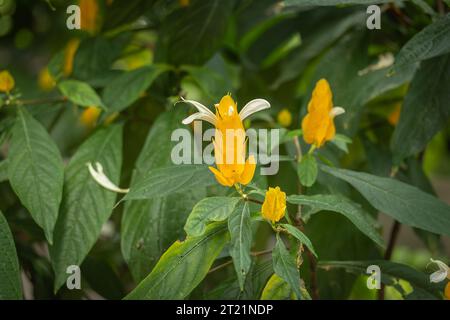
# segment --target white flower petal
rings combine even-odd
[[[339,106],[332,108],[331,112],[330,110],[330,115],[334,117],[336,117],[337,116],[345,113],[345,109],[341,107],[337,107]]]
[[[187,125],[191,123],[196,120],[203,120],[215,125],[216,121],[215,117],[213,118],[212,119],[210,115],[199,112],[198,112],[196,113],[195,113],[182,120],[183,125]]]
[[[197,109],[201,115],[202,113],[202,118],[194,118],[189,122],[186,121],[191,117],[189,117],[184,120],[183,119],[183,124],[188,124],[197,119],[199,119],[207,121],[214,125],[215,125],[216,121],[216,117],[214,113],[205,106],[202,104],[196,101],[192,100],[187,100],[182,97],[181,98],[182,101],[179,102],[185,102],[190,104],[197,108]]]
[[[96,167],[96,171],[90,162],[87,165],[90,173],[93,179],[100,185],[106,189],[119,193],[128,193],[130,189],[123,189],[117,186],[104,174],[102,165],[98,162],[95,163]]]
[[[440,270],[438,270],[430,275],[430,282],[434,283],[438,283],[443,281],[445,280],[447,276],[447,272]]]
[[[270,104],[267,100],[263,99],[254,99],[247,103],[240,112],[239,115],[242,121],[243,120],[247,118],[247,117],[256,112],[270,108]]]

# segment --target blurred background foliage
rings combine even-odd
[[[408,98],[425,105],[429,99],[439,99],[436,92],[426,86],[440,85],[448,92],[450,82],[434,83],[447,80],[450,73],[449,53],[425,61],[433,68],[426,79],[417,78],[418,62],[400,66],[388,77],[391,66],[374,67],[382,59],[396,54],[413,36],[450,11],[444,1],[395,1],[381,4],[381,30],[367,30],[367,5],[314,6],[301,4],[309,1],[243,0],[79,0],[82,12],[81,30],[68,30],[66,8],[77,1],[4,0],[0,10],[0,70],[8,69],[15,79],[17,91],[27,108],[47,129],[67,162],[83,141],[100,127],[116,122],[124,123],[123,163],[120,185],[129,186],[134,170],[143,171],[167,164],[171,146],[170,132],[179,127],[187,108],[174,104],[180,96],[200,101],[209,107],[229,91],[242,107],[249,100],[260,97],[269,100],[273,108],[246,121],[245,126],[298,129],[313,87],[318,79],[325,78],[330,82],[334,95],[334,104],[346,108],[346,114],[337,119],[337,132],[353,138],[347,153],[330,142],[319,153],[343,167],[389,177],[393,165],[401,165],[397,178],[450,201],[450,154],[449,99],[444,102],[446,110],[428,108],[425,114],[420,105],[410,104],[413,116],[401,112],[410,85],[430,90],[421,96]],[[83,290],[53,290],[54,274],[50,263],[43,233],[20,203],[0,170],[0,209],[5,215],[12,230],[21,266],[26,298],[95,298],[120,299],[148,274],[160,256],[174,240],[184,238],[183,224],[193,205],[207,194],[225,194],[221,187],[193,191],[183,196],[154,201],[138,201],[117,208],[103,227],[99,238],[82,264]],[[344,218],[334,213],[322,212],[310,218],[307,232],[322,260],[360,260],[381,259],[382,252]],[[272,273],[270,263],[262,257],[256,259],[251,271],[251,283],[241,294],[232,266],[210,274],[192,294],[190,298],[259,298],[262,288]],[[403,227],[392,261],[405,263],[425,272],[429,257],[449,257],[449,241],[432,234]],[[318,269],[320,298],[343,299],[374,299],[376,294],[365,287],[365,278],[342,270]],[[108,109],[103,110],[96,105],[79,106],[63,98],[56,86],[56,82],[66,78],[82,80],[94,88]],[[260,187],[280,185],[287,194],[296,194],[298,184],[296,169],[288,162],[282,163],[278,175],[258,178]],[[318,183],[305,193],[336,190],[362,203],[374,216],[378,215],[359,194],[337,179],[319,173]],[[14,111],[2,106],[0,110],[0,135],[1,157],[6,159]],[[417,139],[410,145],[393,137],[397,129],[417,132]],[[255,250],[264,250],[272,240],[264,226],[258,233]],[[387,239],[392,221],[382,216],[379,221]],[[286,142],[281,148],[283,155],[293,155],[295,145]],[[386,298],[403,298],[394,289],[387,289]],[[307,283],[309,269],[306,262],[300,272]],[[409,284],[404,281],[399,284],[408,292]],[[440,70],[445,74],[439,78],[435,70]]]

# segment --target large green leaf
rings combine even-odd
[[[131,184],[130,192],[122,200],[130,200],[149,199],[157,197],[164,197],[176,193],[192,190],[196,188],[209,186],[215,183],[213,176],[206,166],[202,165],[173,165],[171,166],[154,169],[148,172],[146,176],[135,184]]]
[[[302,232],[297,228],[289,224],[281,224],[281,226],[285,228],[288,232],[303,244],[317,257],[317,255],[313,246],[309,238]]]
[[[442,129],[446,127],[448,118],[450,117],[450,92],[448,85],[450,82],[450,54],[448,54],[422,62],[421,66],[414,77],[404,101],[401,112],[400,118],[393,135],[391,146],[394,156],[394,162],[398,163],[407,157],[423,150],[434,135]]]
[[[418,271],[411,267],[403,264],[382,260],[372,260],[370,261],[320,261],[318,265],[319,267],[327,270],[336,269],[344,269],[349,272],[355,273],[361,275],[369,275],[367,272],[367,267],[373,265],[380,267],[381,275],[381,282],[387,285],[392,286],[404,294],[397,284],[397,279],[403,279],[409,282],[415,291],[404,297],[406,298],[419,299],[435,299],[440,298],[443,291],[443,284],[430,283],[428,275]]]
[[[404,65],[431,58],[450,52],[450,12],[448,14],[429,25],[422,30],[413,37],[404,45],[396,56],[394,68],[400,67]]]
[[[0,212],[0,300],[12,299],[15,300],[22,298],[22,292],[19,265],[13,238],[7,222],[1,211]]]
[[[158,260],[162,253],[176,240],[184,237],[183,226],[191,209],[198,201],[206,196],[205,187],[201,186],[194,189],[183,189],[181,193],[167,195],[163,197],[156,197],[140,200],[126,201],[122,220],[121,235],[121,246],[123,255],[135,280],[140,281],[145,277]],[[171,141],[171,133],[180,126],[181,121],[186,115],[187,108],[178,108],[162,114],[157,118],[147,136],[145,144],[142,149],[136,162],[131,184],[133,186],[143,179],[149,171],[172,164],[171,151],[175,143]]]
[[[394,179],[375,176],[367,173],[353,171],[322,166],[322,170],[336,177],[346,181],[354,187],[369,201],[372,206],[380,211],[385,213],[402,223],[442,235],[450,235],[450,206],[429,194],[422,191],[417,188]]]
[[[69,100],[77,105],[87,107],[93,106],[100,107],[104,107],[104,105],[100,98],[97,94],[95,90],[88,84],[84,82],[76,80],[64,80],[57,85],[62,94]]]
[[[261,296],[261,300],[290,300],[295,299],[294,293],[288,283],[276,274],[273,274],[268,281],[262,292]]]
[[[288,197],[288,202],[295,204],[299,204],[309,206],[312,210],[307,213],[310,214],[323,210],[337,212],[349,219],[356,227],[379,246],[384,247],[384,243],[380,234],[376,229],[376,221],[366,212],[362,209],[360,205],[340,195],[314,195],[310,196],[304,195],[293,195]]]
[[[19,108],[16,122],[13,131],[8,159],[8,175],[12,188],[18,196],[22,203],[28,210],[38,225],[44,229],[46,237],[50,244],[53,242],[53,230],[58,216],[58,212],[62,196],[64,177],[64,170],[61,156],[57,147],[43,126],[36,120],[23,108]]]
[[[288,283],[293,290],[298,300],[303,298],[300,290],[300,278],[299,273],[296,262],[295,257],[291,256],[289,252],[286,248],[282,240],[278,234],[275,246],[272,253],[273,267],[275,273]]]
[[[238,278],[241,290],[243,290],[246,277],[249,271],[251,264],[250,250],[252,245],[252,232],[250,214],[249,206],[247,201],[243,201],[235,207],[229,218],[228,223],[231,239],[230,255],[232,256],[233,262]]]
[[[202,200],[195,205],[186,222],[184,229],[187,235],[194,236],[200,236],[204,231],[208,223],[222,221],[228,218],[232,212],[240,198],[236,197],[224,197],[218,196],[216,197],[209,197]]]
[[[183,242],[177,241],[164,253],[152,271],[125,299],[182,299],[189,295],[192,290],[203,280],[214,261],[223,248],[228,238],[226,225],[222,222],[209,225],[205,233],[199,237],[189,237]]]
[[[314,184],[317,178],[318,170],[317,162],[316,161],[315,157],[311,154],[307,154],[301,158],[301,160],[298,164],[297,171],[299,178],[300,181],[303,186],[310,187]]]
[[[0,161],[0,182],[2,182],[8,180],[8,159],[7,159]]]
[[[168,70],[168,67],[161,65],[153,65],[144,67],[131,71],[123,73],[112,80],[104,89],[102,97],[105,104],[108,108],[108,112],[121,111],[129,106],[137,100],[148,88],[160,74]]]
[[[98,131],[82,144],[72,158],[66,169],[65,175],[63,199],[59,216],[55,227],[54,238],[54,245],[50,247],[50,254],[55,274],[55,292],[66,281],[66,268],[71,265],[80,265],[97,240],[103,225],[108,219],[112,211],[116,197],[116,193],[105,189],[98,184],[90,175],[86,164],[99,162],[103,167],[105,173],[113,183],[118,184],[119,180],[122,160],[122,126],[115,125]]]
[[[155,55],[156,61],[161,62],[163,61],[174,65],[187,64],[203,64],[219,49],[222,44],[234,4],[234,0],[212,0],[208,1],[193,1],[188,7],[177,10],[171,14],[165,19],[159,34]]]

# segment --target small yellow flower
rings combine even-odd
[[[284,127],[288,127],[291,125],[292,121],[292,115],[290,111],[288,109],[284,108],[278,113],[277,118],[279,124]]]
[[[0,92],[4,92],[8,93],[14,88],[15,84],[14,77],[13,79],[12,75],[6,70],[0,72]]]
[[[45,91],[49,91],[53,89],[54,88],[56,84],[55,81],[49,71],[47,67],[44,67],[40,72],[38,78],[38,83],[40,88]]]
[[[270,103],[263,99],[255,99],[246,104],[238,114],[237,109],[237,105],[230,95],[225,95],[215,107],[217,109],[215,114],[205,106],[198,102],[193,100],[181,100],[192,105],[197,108],[198,112],[191,115],[182,121],[186,126],[196,120],[203,120],[215,125],[215,132],[214,147],[217,169],[213,167],[208,167],[214,174],[218,182],[225,186],[232,186],[239,183],[245,185],[249,183],[253,178],[256,166],[256,160],[252,154],[245,162],[246,150],[246,137],[243,122],[247,117],[254,113],[265,109],[270,108]]]
[[[401,104],[399,103],[395,105],[394,110],[390,113],[388,117],[388,121],[391,125],[396,126],[399,120],[401,111]]]
[[[79,0],[79,5],[81,14],[80,21],[81,29],[93,34],[97,32],[99,28],[99,8],[97,0]]]
[[[63,72],[66,77],[71,75],[71,74],[73,70],[73,63],[75,55],[76,52],[80,43],[80,39],[71,39],[66,46],[64,56],[64,61]]]
[[[308,104],[308,114],[303,118],[302,125],[303,134],[305,142],[309,144],[313,144],[318,148],[322,146],[325,142],[333,139],[335,135],[334,117],[345,112],[344,108],[338,107],[333,107],[332,96],[332,92],[328,82],[324,79],[320,79],[317,83],[312,93],[312,97]]]
[[[185,7],[189,6],[190,2],[190,0],[179,0],[179,2],[180,6]]]
[[[266,192],[265,199],[262,206],[262,215],[264,218],[273,222],[277,222],[283,218],[285,214],[286,208],[286,193],[281,191],[278,186],[274,188],[269,187],[268,191]]]
[[[80,122],[87,127],[91,127],[90,128],[94,127],[96,123],[101,112],[101,109],[97,107],[93,106],[86,108],[83,112],[80,117]]]
[[[446,299],[449,300],[450,300],[450,282],[448,282],[445,288],[445,290],[444,294]]]

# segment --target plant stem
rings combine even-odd
[[[51,98],[36,99],[22,100],[17,100],[17,104],[22,105],[34,105],[50,103],[59,103],[67,101],[68,100],[64,97],[55,97]]]

